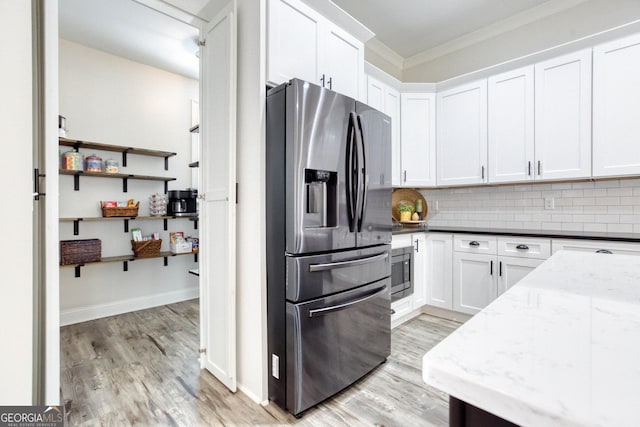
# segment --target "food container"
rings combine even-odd
[[[84,163],[84,155],[78,152],[74,151],[68,151],[63,154],[62,165],[62,169],[67,170],[75,170],[82,171]]]
[[[104,161],[105,172],[108,173],[118,173],[119,171],[119,162],[116,160],[112,159],[108,159]]]
[[[102,172],[102,158],[101,158],[94,154],[91,155],[86,157],[86,168],[85,170],[89,172]]]

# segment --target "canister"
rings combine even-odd
[[[91,155],[86,157],[86,171],[91,172],[102,172],[102,158],[98,157],[95,153]]]
[[[108,159],[104,161],[105,171],[107,173],[118,173],[119,169],[119,162],[116,160],[112,159]]]
[[[78,152],[74,151],[68,151],[63,154],[62,169],[69,170],[83,170],[84,160],[84,155]]]

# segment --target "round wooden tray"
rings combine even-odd
[[[423,210],[422,214],[425,219],[428,212],[428,207],[426,201],[422,195],[417,191],[413,189],[399,188],[393,190],[392,197],[392,218],[398,222],[409,224],[421,224],[425,220],[417,221],[400,222],[400,214],[398,210],[398,205],[403,201],[411,203],[415,206],[415,202],[418,200],[422,200]]]

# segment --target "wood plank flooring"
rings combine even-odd
[[[448,424],[448,396],[425,385],[421,378],[421,359],[425,352],[457,328],[459,324],[423,314],[392,331],[392,353],[387,362],[348,389],[306,413],[301,419],[296,419],[273,404],[263,407],[255,403],[241,392],[233,394],[206,371],[200,371],[198,362],[199,332],[198,299],[63,327],[61,331],[61,381],[68,425],[106,426],[139,425],[188,426],[211,425],[239,426],[244,425],[361,426],[444,426]]]

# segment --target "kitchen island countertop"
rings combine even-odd
[[[519,425],[552,426],[625,426],[640,425],[640,413],[638,409],[640,382],[640,257],[560,251],[427,353],[423,359],[423,378],[426,383],[447,393],[455,398]]]

